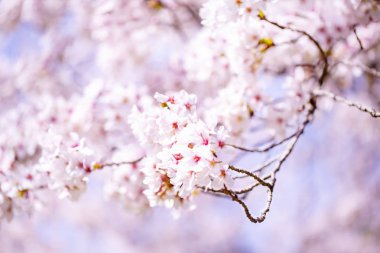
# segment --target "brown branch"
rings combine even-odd
[[[380,71],[377,70],[369,67],[364,64],[360,63],[353,63],[346,61],[338,61],[337,64],[341,63],[347,66],[353,67],[357,67],[359,68],[366,73],[378,78],[380,78]]]
[[[272,173],[277,174],[280,170],[283,164],[287,159],[294,149],[296,144],[304,132],[306,127],[313,119],[314,114],[316,109],[316,101],[314,97],[312,97],[309,102],[310,106],[304,121],[303,122],[300,128],[290,144],[283,154],[276,167]]]
[[[353,28],[353,31],[355,35],[357,41],[358,41],[360,48],[360,50],[364,50],[364,48],[361,40],[359,36],[358,35],[357,30],[355,25]]]
[[[270,183],[268,183],[255,174],[249,171],[235,167],[235,166],[230,165],[229,168],[229,169],[239,173],[244,174],[255,179],[258,183],[270,189],[273,187]]]
[[[267,152],[272,149],[286,142],[292,138],[297,134],[295,133],[291,135],[280,141],[276,143],[274,143],[264,148],[255,148],[251,149],[243,147],[238,146],[233,144],[225,144],[225,146],[229,146],[237,149],[242,151],[256,153],[263,153]]]
[[[328,58],[325,52],[319,42],[311,35],[308,32],[291,27],[288,27],[280,24],[276,22],[270,20],[264,15],[258,17],[261,19],[273,25],[282,30],[287,30],[295,32],[301,34],[305,36],[315,45],[319,52],[324,64],[323,63],[323,68],[322,73],[319,78],[318,81],[319,85],[322,86],[326,77],[327,77],[328,73],[329,64],[328,62]]]
[[[259,223],[263,222],[266,218],[267,213],[269,212],[270,208],[273,198],[273,187],[267,189],[267,200],[265,208],[261,211],[261,213],[258,217],[254,217],[251,213],[248,207],[244,201],[235,193],[229,190],[225,187],[224,189],[224,193],[229,196],[230,196],[232,200],[240,204],[245,212],[246,216],[251,222],[255,223]],[[275,182],[275,178],[273,176],[273,181],[271,185],[274,186]]]
[[[375,118],[379,118],[380,116],[380,111],[377,111],[376,109],[368,107],[358,103],[336,95],[328,91],[322,90],[315,90],[313,93],[314,95],[319,96],[323,96],[328,97],[333,100],[337,102],[339,102],[355,108],[363,112],[365,112],[369,114],[373,117]]]
[[[257,173],[262,171],[271,165],[279,159],[277,158],[270,160],[265,163],[261,164],[259,168],[255,169],[250,173]],[[237,176],[232,179],[240,179],[250,177],[247,175],[243,175],[245,176]]]
[[[95,164],[94,167],[96,169],[101,169],[105,167],[111,167],[116,166],[129,165],[138,163],[146,157],[144,156],[136,160],[132,161],[115,162],[102,164]]]
[[[188,12],[195,22],[197,24],[200,26],[201,22],[202,21],[200,16],[199,15],[196,10],[194,10],[192,6],[188,4],[182,3],[178,3],[176,4],[183,8]]]
[[[353,53],[349,58],[350,60],[355,58],[359,56],[364,53],[367,53],[378,48],[380,45],[380,40],[377,40],[373,42],[373,43],[362,50],[360,49]]]
[[[244,194],[246,194],[250,192],[257,187],[261,185],[260,183],[257,183],[244,189],[238,190],[239,191],[235,191],[233,192],[239,195]],[[264,177],[261,179],[266,180],[271,178],[271,175],[268,175]]]
[[[224,192],[223,190],[217,190],[215,189],[202,186],[195,186],[198,188],[204,191],[205,192],[221,193],[225,193]]]
[[[314,113],[316,109],[316,102],[314,97],[312,97],[309,102],[310,106],[310,107],[305,118],[296,134],[293,138],[292,142],[290,143],[288,147],[285,151],[280,157],[274,160],[278,162],[276,166],[271,174],[261,178],[264,181],[272,177],[272,173],[274,174],[274,177],[280,170],[283,164],[287,159],[290,155],[294,149],[296,144],[300,138],[304,131],[307,125],[312,121]],[[237,191],[234,192],[237,194],[246,194],[250,192],[255,188],[260,185],[262,184],[258,182],[258,183],[254,184],[251,186],[241,190]]]
[[[296,67],[311,68],[311,69],[316,68],[316,65],[309,63],[300,63],[293,65]]]
[[[275,43],[275,46],[281,46],[286,45],[293,44],[300,40],[300,38],[303,36],[299,36],[295,38],[290,40],[281,42]]]
[[[229,200],[229,196],[226,196],[224,192],[225,191],[219,191],[215,192],[216,190],[211,191],[205,190],[204,189],[203,194],[209,195],[215,197],[224,198],[228,198]],[[201,189],[202,189],[202,187],[198,187]]]

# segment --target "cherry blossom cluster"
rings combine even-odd
[[[131,136],[127,120],[127,116],[133,105],[137,105],[142,92],[130,87],[127,92],[121,85],[118,89],[110,89],[100,82],[96,81],[88,86],[83,96],[66,100],[59,98],[44,97],[32,108],[22,106],[5,114],[1,121],[1,128],[4,134],[0,140],[1,210],[2,217],[11,217],[22,210],[28,212],[40,208],[43,201],[39,196],[46,195],[48,191],[55,191],[60,198],[66,198],[77,199],[85,191],[89,175],[95,171],[102,169],[104,164],[115,161],[118,153],[125,153],[131,143],[128,134],[123,138],[119,137],[128,131]],[[136,149],[136,154],[130,154],[133,160],[133,155],[138,156],[140,151]],[[9,123],[17,129],[7,127]],[[7,136],[14,136],[10,142]],[[141,180],[139,185],[143,185]]]
[[[135,109],[129,118],[133,131],[148,152],[141,169],[145,175],[144,183],[148,186],[145,193],[149,200],[151,206],[164,205],[169,208],[173,206],[177,208],[188,202],[193,196],[199,194],[199,187],[218,189],[232,186],[232,179],[228,170],[228,165],[223,162],[221,153],[228,135],[223,126],[207,125],[198,115],[196,107],[197,99],[195,95],[190,95],[183,91],[169,95],[155,94],[156,104],[141,110]]]

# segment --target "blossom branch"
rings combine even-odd
[[[105,167],[111,167],[115,166],[130,165],[136,164],[138,163],[144,159],[144,156],[137,159],[138,160],[130,161],[116,162],[101,164],[95,164],[94,167],[96,169],[101,169]]]
[[[271,165],[279,159],[277,158],[270,160],[264,163],[256,169],[250,172],[253,173],[257,173],[262,171]],[[247,175],[243,175],[245,176],[237,176],[232,179],[240,179],[250,177]]]
[[[252,222],[255,223],[259,223],[263,222],[266,218],[267,213],[269,212],[270,208],[273,198],[273,191],[275,182],[275,178],[273,175],[273,181],[272,179],[271,187],[268,187],[267,194],[267,199],[265,208],[261,211],[261,214],[257,217],[253,217],[248,207],[244,201],[237,195],[238,194],[227,189],[227,187],[224,187],[224,193],[229,196],[230,196],[233,201],[239,203],[243,208],[247,218]]]
[[[360,50],[364,50],[363,44],[357,32],[356,26],[354,26],[353,29],[354,35],[355,33],[356,40],[357,40],[360,47]]]
[[[269,165],[265,164],[264,164],[263,168],[266,165],[268,166],[274,162],[277,161],[277,164],[274,169],[272,173],[268,175],[260,179],[265,180],[266,180],[272,177],[272,174],[273,174],[274,179],[276,174],[280,171],[283,164],[287,159],[290,155],[294,149],[296,144],[300,138],[302,134],[303,134],[306,127],[312,120],[316,109],[316,102],[314,97],[312,97],[309,102],[310,106],[310,107],[304,120],[296,134],[293,138],[292,142],[290,143],[288,147],[281,156],[273,161],[267,162],[270,163]],[[250,192],[255,188],[260,185],[261,185],[259,181],[258,183],[254,184],[251,186],[246,188],[239,191],[235,191],[236,194],[246,194]],[[251,172],[254,175],[253,173]]]
[[[286,142],[294,137],[297,133],[295,133],[278,142],[272,144],[264,148],[257,148],[251,149],[243,147],[238,146],[233,144],[226,144],[224,145],[229,146],[242,151],[256,153],[263,153],[267,152],[272,149]]]
[[[294,28],[285,26],[278,23],[270,20],[264,15],[259,15],[259,19],[266,21],[266,22],[275,26],[282,30],[287,30],[299,33],[305,36],[315,45],[319,52],[324,64],[322,72],[318,80],[319,85],[322,86],[326,77],[327,77],[329,64],[328,62],[328,58],[325,52],[319,42],[311,35],[308,32]]]
[[[359,68],[366,73],[378,78],[380,78],[380,71],[376,70],[365,65],[361,63],[353,63],[346,61],[341,61],[337,63],[340,63],[346,65],[346,66],[355,67]]]
[[[343,103],[351,107],[353,107],[361,111],[365,112],[369,114],[373,117],[375,118],[379,118],[380,116],[380,111],[377,111],[376,109],[368,107],[358,103],[339,96],[327,91],[323,90],[316,90],[312,93],[317,96],[323,96],[328,97],[333,100],[337,102]]]
[[[259,184],[268,188],[272,188],[273,186],[265,181],[255,174],[246,170],[238,168],[234,166],[230,165],[229,168],[231,170],[239,173],[244,174],[255,179]]]

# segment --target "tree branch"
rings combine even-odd
[[[340,61],[337,63],[341,63],[348,66],[353,67],[357,67],[359,68],[366,73],[378,78],[380,78],[380,71],[377,70],[369,67],[364,64],[360,63],[353,63],[346,61]]]
[[[288,27],[280,24],[276,22],[270,20],[264,15],[258,17],[260,18],[260,19],[265,21],[279,28],[279,29],[292,31],[301,34],[305,36],[315,45],[319,52],[324,64],[323,63],[323,68],[322,73],[319,78],[318,81],[319,85],[322,86],[326,77],[327,77],[328,73],[328,66],[329,68],[328,58],[325,52],[319,42],[311,35],[308,32],[291,27]]]
[[[255,174],[246,170],[238,168],[237,168],[234,166],[230,165],[229,168],[229,169],[239,173],[244,174],[255,179],[261,185],[271,189],[273,186],[269,183],[268,183]]]
[[[364,50],[363,44],[357,32],[356,26],[354,26],[353,29],[354,35],[355,33],[356,40],[357,40],[360,47],[360,50]]]
[[[243,147],[238,146],[233,144],[226,144],[224,145],[229,146],[237,149],[242,151],[256,153],[263,153],[268,151],[286,142],[292,138],[297,134],[295,133],[276,143],[274,143],[264,148],[255,148],[251,149]]]
[[[132,161],[115,162],[102,164],[95,164],[93,167],[96,169],[101,169],[105,167],[111,167],[116,166],[129,165],[138,163],[146,157],[144,156],[136,160]]]
[[[373,108],[371,108],[367,106],[365,106],[356,102],[351,101],[347,99],[336,95],[330,92],[323,90],[316,90],[312,93],[316,96],[323,96],[328,97],[333,100],[337,102],[339,102],[355,108],[361,111],[365,112],[369,114],[373,117],[375,118],[379,118],[380,116],[380,112]]]
[[[268,188],[267,193],[267,199],[265,208],[262,210],[260,216],[256,217],[253,216],[245,202],[241,199],[239,197],[237,194],[229,190],[225,187],[224,190],[225,194],[231,197],[232,200],[240,204],[243,208],[247,218],[252,222],[255,223],[259,223],[263,222],[266,218],[267,213],[269,212],[270,208],[273,198],[273,185],[274,187],[275,182],[275,178],[273,176],[273,180],[271,185],[272,187]]]
[[[271,160],[270,160],[264,163],[258,168],[250,172],[253,173],[257,173],[262,171],[278,160],[278,158],[276,158]],[[250,177],[247,175],[243,175],[245,176],[237,176],[232,179],[240,179]]]

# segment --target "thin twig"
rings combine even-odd
[[[260,184],[268,188],[272,188],[272,185],[269,183],[268,183],[255,174],[249,171],[235,167],[235,166],[230,165],[229,168],[229,169],[239,173],[244,174],[253,178]]]
[[[358,103],[339,96],[332,93],[328,91],[322,90],[316,90],[312,93],[317,96],[324,96],[328,97],[333,100],[337,102],[343,103],[351,107],[353,107],[361,111],[365,112],[369,114],[373,117],[375,118],[379,118],[380,116],[380,111],[377,111],[376,109],[368,107]]]
[[[273,198],[273,187],[268,188],[267,193],[267,199],[265,208],[261,211],[261,213],[258,217],[254,217],[251,213],[248,207],[244,201],[235,193],[229,190],[225,186],[224,190],[225,194],[231,197],[232,200],[240,204],[243,208],[247,218],[252,222],[255,223],[259,223],[263,222],[266,218],[267,213],[269,212],[270,208]],[[275,182],[275,178],[273,176],[273,180],[271,185],[274,186]]]
[[[128,165],[135,164],[139,162],[144,159],[144,156],[136,160],[132,161],[115,162],[102,164],[98,164],[98,169],[100,169],[106,167],[120,166],[124,165]]]
[[[287,30],[299,33],[305,36],[315,45],[319,52],[324,64],[323,63],[323,68],[322,73],[319,78],[318,82],[321,87],[326,77],[327,77],[329,64],[328,63],[328,58],[325,52],[319,42],[311,35],[308,32],[291,27],[288,27],[280,24],[276,22],[270,20],[265,16],[260,16],[260,19],[265,21],[283,30]]]
[[[276,43],[275,46],[279,46],[293,44],[297,42],[302,37],[300,36],[299,36],[295,38],[290,40]]]
[[[293,138],[292,142],[290,143],[288,147],[280,157],[280,158],[276,159],[277,163],[278,162],[276,166],[271,174],[261,178],[264,181],[272,177],[272,173],[274,173],[274,176],[279,172],[283,164],[287,159],[294,149],[296,144],[300,138],[304,131],[307,125],[312,121],[314,113],[316,109],[316,102],[314,97],[312,97],[309,102],[310,106],[310,107],[304,120],[296,134]],[[258,183],[254,184],[253,185],[235,192],[237,194],[246,194],[250,192],[255,188],[260,185],[259,181]]]
[[[263,164],[258,168],[253,170],[253,171],[250,172],[252,173],[257,173],[262,171],[271,165],[279,159],[277,158],[270,160]],[[237,176],[232,179],[240,179],[250,177],[247,175],[243,175],[245,176]]]
[[[313,116],[315,112],[316,108],[316,102],[314,97],[313,96],[310,100],[310,107],[304,120],[299,130],[293,139],[293,140],[283,154],[277,165],[272,173],[276,174],[279,172],[283,164],[287,159],[294,149],[296,144],[304,132],[307,125],[313,120]]]
[[[380,71],[377,70],[369,67],[362,63],[354,63],[346,61],[339,61],[338,64],[340,63],[346,65],[346,66],[355,67],[359,68],[366,73],[378,78],[380,78]]]
[[[357,30],[355,25],[353,28],[353,31],[358,42],[360,47],[360,50],[364,50],[364,48],[361,40],[359,36],[358,35]]]
[[[227,196],[223,193],[225,192],[220,192],[216,193],[218,192],[208,191],[204,191],[201,193],[215,197],[224,198],[228,198],[229,200],[229,196]]]
[[[276,143],[274,143],[264,148],[253,148],[253,149],[242,147],[232,144],[225,144],[225,146],[229,146],[237,149],[242,151],[256,153],[262,153],[267,152],[272,149],[286,142],[292,138],[297,134],[295,133],[291,135],[280,141]]]

